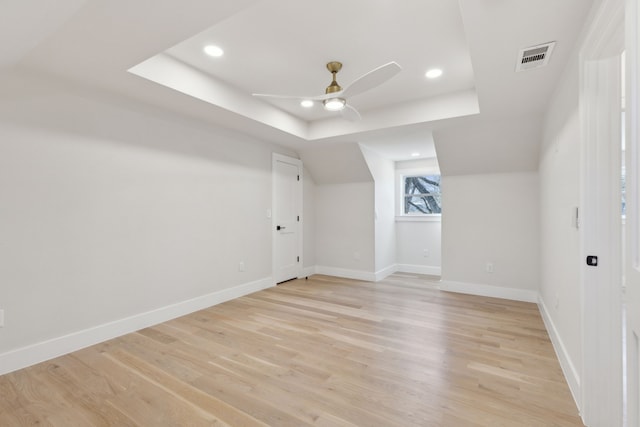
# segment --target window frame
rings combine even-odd
[[[427,214],[423,213],[404,213],[405,187],[405,179],[409,177],[422,176],[440,176],[441,181],[442,183],[442,177],[440,171],[420,168],[421,169],[397,169],[396,172],[397,191],[396,198],[396,221],[405,221],[409,222],[414,221],[441,221],[442,213],[431,213]],[[439,194],[442,198],[442,190],[438,193],[425,193],[428,194]]]

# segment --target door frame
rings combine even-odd
[[[276,269],[276,240],[277,236],[276,223],[277,214],[276,191],[276,165],[279,161],[291,164],[297,166],[299,177],[297,187],[297,209],[300,214],[300,219],[298,222],[298,237],[297,241],[299,257],[297,272],[297,277],[301,278],[304,264],[303,237],[304,224],[303,205],[303,182],[304,178],[303,171],[303,164],[301,160],[296,158],[276,153],[272,153],[272,208],[269,213],[271,218],[272,254],[272,281],[274,286],[277,284],[275,275]]]
[[[581,187],[581,266],[582,300],[581,304],[582,336],[581,415],[586,425],[595,426],[622,425],[623,414],[622,371],[622,277],[620,200],[620,114],[615,114],[620,108],[620,62],[616,64],[615,53],[624,49],[625,0],[604,0],[594,16],[580,51],[580,116],[583,144],[581,159],[582,170]],[[599,259],[598,267],[586,266],[587,255],[597,255]]]
[[[627,278],[625,319],[626,325],[626,403],[625,401],[626,426],[638,425],[640,421],[640,375],[638,364],[639,357],[637,341],[633,326],[638,324],[640,314],[634,311],[632,307],[640,302],[630,300],[638,295],[637,288],[631,288],[638,285],[637,277],[639,273],[640,257],[640,248],[638,248],[640,195],[638,186],[640,175],[640,164],[638,160],[638,150],[640,130],[640,79],[638,75],[640,71],[640,9],[637,0],[627,0],[625,13],[626,51],[626,98],[625,102],[626,110],[625,118],[626,130],[627,216],[625,238],[626,236],[625,273]]]

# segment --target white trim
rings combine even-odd
[[[430,175],[437,175],[441,176],[441,173],[438,167],[423,167],[421,168],[413,168],[401,169],[395,168],[395,174],[394,172],[396,194],[395,195],[395,205],[396,221],[400,218],[410,217],[423,218],[423,221],[427,220],[436,221],[433,219],[425,219],[429,216],[439,216],[442,214],[427,214],[423,215],[415,214],[417,215],[405,214],[403,212],[404,188],[404,177],[407,176]]]
[[[326,266],[317,266],[305,268],[300,278],[308,277],[314,274],[321,274],[331,276],[368,281],[380,281],[397,272],[441,276],[441,268],[434,266],[428,266],[401,264],[394,264],[374,273],[357,270],[352,270]]]
[[[316,266],[315,268],[316,274],[319,274],[358,280],[376,282],[376,274],[372,272],[339,268],[326,266]]]
[[[396,196],[396,219],[399,217],[406,217],[429,218],[435,216],[439,217],[442,215],[437,213],[433,214],[411,213],[404,213],[404,198],[411,195],[405,193],[405,178],[409,177],[430,176],[441,176],[440,172],[439,174],[423,172],[408,173],[409,170],[396,170],[396,176],[398,193]],[[442,197],[442,192],[438,193],[429,193],[432,194],[438,194]]]
[[[409,264],[398,264],[396,271],[400,272],[418,274],[430,275],[437,276],[441,276],[441,267],[437,266],[412,265]]]
[[[441,222],[442,218],[442,214],[426,214],[424,215],[399,215],[395,217],[395,222]]]
[[[538,293],[537,291],[480,284],[464,282],[448,281],[441,281],[439,288],[444,291],[451,292],[498,298],[526,302],[537,303],[538,299]]]
[[[256,281],[236,286],[129,317],[31,345],[0,354],[0,376],[4,374],[55,358],[120,336],[176,318],[246,295],[271,287],[273,281],[270,276]]]
[[[562,370],[578,409],[580,409],[581,383],[578,371],[572,361],[570,356],[552,319],[541,296],[538,298],[538,305],[540,313],[551,341]]]
[[[397,265],[394,264],[376,272],[375,275],[375,281],[378,281],[382,280],[397,271]]]
[[[639,197],[640,169],[639,158],[640,110],[639,106],[640,94],[639,76],[640,70],[640,9],[637,0],[627,0],[625,12],[626,86],[626,111],[625,118],[626,122],[625,137],[626,145],[627,215],[630,222],[624,221],[626,227],[624,237],[626,245],[624,256],[625,267],[623,273],[626,286],[623,290],[623,297],[626,301],[625,313],[626,345],[625,363],[626,373],[626,395],[624,411],[627,426],[640,426],[640,364],[636,338],[640,332],[640,297],[639,290],[640,277],[638,269],[639,241],[638,236],[640,231],[638,225],[640,201]]]
[[[301,270],[301,273],[299,277],[297,278],[301,279],[309,277],[315,274],[316,274],[316,266],[312,266],[310,267],[306,267]]]

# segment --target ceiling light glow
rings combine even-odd
[[[329,111],[339,111],[344,109],[345,108],[346,100],[342,98],[330,98],[332,99],[327,99],[323,101],[324,108]]]
[[[307,108],[313,107],[314,103],[312,100],[302,100],[300,104],[302,107]]]
[[[214,57],[221,57],[224,53],[223,49],[217,46],[213,45],[208,45],[204,48],[204,52],[208,55]]]
[[[427,71],[425,75],[427,78],[434,79],[441,76],[443,73],[444,72],[440,69],[431,69]]]
[[[412,154],[411,152],[411,157],[419,157],[420,155],[420,153],[418,152],[413,152]]]

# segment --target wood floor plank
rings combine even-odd
[[[582,426],[573,401],[536,305],[439,291],[432,277],[409,274],[397,274],[375,283],[316,275],[306,280],[296,280],[130,334],[0,377],[0,426],[255,426],[399,426],[469,427],[482,426]]]

